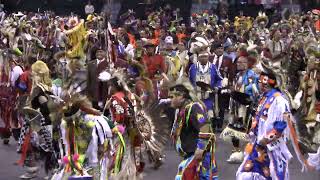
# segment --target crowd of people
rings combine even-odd
[[[26,173],[20,176],[21,179],[31,179],[37,177],[42,162],[47,173],[45,178],[54,180],[71,179],[141,179],[147,159],[157,170],[165,161],[164,147],[172,140],[182,161],[179,165],[175,179],[218,179],[219,175],[215,154],[217,137],[233,144],[228,162],[241,164],[234,177],[239,180],[254,179],[289,179],[289,161],[293,157],[286,144],[290,142],[299,161],[305,170],[320,170],[320,92],[319,88],[320,50],[320,10],[315,10],[271,20],[261,11],[255,18],[241,14],[233,19],[207,11],[192,15],[188,21],[182,18],[179,10],[167,5],[146,11],[146,19],[138,19],[132,9],[119,17],[119,24],[112,24],[108,21],[110,13],[95,14],[92,7],[86,7],[87,19],[82,19],[76,16],[56,16],[54,12],[22,13],[7,14],[1,10],[0,27],[0,115],[4,125],[0,130],[4,145],[10,143],[11,136],[18,142],[17,149],[20,158],[16,163],[25,167]]]

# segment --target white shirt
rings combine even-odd
[[[62,97],[62,87],[58,86],[54,84],[53,84],[51,89],[53,94],[58,97]]]
[[[100,60],[98,58],[97,61],[97,66],[100,65],[98,64],[105,60],[104,58]]]
[[[219,56],[219,59],[217,55],[215,55],[213,62],[213,64],[217,65],[216,64],[219,66],[216,67],[219,72],[222,64],[223,59],[223,55]],[[217,63],[218,60],[218,64]]]
[[[134,45],[128,44],[126,48],[125,47],[125,51],[129,57],[129,58],[133,58],[134,56],[134,50],[135,50],[133,46]]]
[[[16,66],[11,70],[10,77],[11,85],[14,86],[15,86],[15,83],[19,77],[23,72],[22,68],[20,66]]]

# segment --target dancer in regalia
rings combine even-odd
[[[293,125],[293,121],[288,101],[285,98],[281,92],[276,86],[277,81],[275,75],[271,74],[263,74],[260,79],[262,85],[260,88],[264,93],[260,101],[254,118],[253,119],[250,135],[252,142],[248,144],[245,150],[246,152],[246,156],[237,173],[237,180],[247,180],[251,179],[268,180],[276,179],[289,180],[289,161],[292,157],[292,156],[286,144],[288,138],[290,137],[299,161],[306,167],[310,167],[303,158],[299,149],[296,133]]]
[[[133,95],[128,93],[122,83],[119,77],[116,76],[108,81],[109,85],[109,89],[108,92],[110,93],[111,97],[108,104],[111,116],[112,121],[117,125],[123,129],[123,133],[126,132],[128,137],[124,138],[130,142],[128,143],[120,141],[116,148],[117,154],[122,158],[116,158],[115,161],[113,173],[116,174],[120,173],[120,176],[122,176],[121,170],[123,172],[127,171],[133,174],[126,174],[129,176],[135,176],[137,172],[142,172],[145,164],[142,160],[140,155],[142,140],[134,122],[135,114],[135,108],[136,102]],[[133,162],[134,166],[128,166]],[[126,164],[128,169],[123,168]],[[128,150],[128,153],[124,153],[124,151]],[[128,156],[124,159],[125,154]],[[128,160],[127,163],[123,160]],[[122,153],[120,155],[120,150]]]
[[[176,180],[184,180],[205,179],[209,180],[218,179],[217,169],[214,152],[215,146],[215,136],[212,131],[209,119],[208,119],[204,104],[200,102],[194,93],[192,85],[187,81],[179,82],[170,88],[171,106],[179,110],[177,117],[175,120],[172,131],[172,135],[177,151],[182,158],[183,156],[183,161],[179,165]]]
[[[196,41],[191,43],[191,45],[198,43],[198,45],[193,45],[197,47],[192,49],[196,55],[197,60],[196,64],[192,64],[189,71],[189,78],[193,86],[195,87],[198,98],[203,101],[206,106],[208,112],[208,116],[209,120],[212,120],[215,113],[218,117],[217,107],[215,107],[219,105],[216,103],[218,98],[217,94],[217,90],[221,87],[221,82],[222,78],[216,67],[213,63],[209,62],[209,55],[208,51],[210,50],[209,46],[209,42],[203,37],[199,36],[194,38]]]
[[[51,85],[52,83],[50,78],[49,69],[46,64],[42,61],[37,61],[31,66],[32,76],[32,88],[30,96],[27,102],[27,106],[21,112],[26,115],[23,124],[19,140],[18,148],[18,152],[21,152],[21,158],[18,164],[22,165],[26,165],[27,169],[27,173],[19,177],[22,179],[30,179],[36,177],[39,169],[38,165],[36,161],[36,153],[42,153],[42,158],[44,158],[45,164],[45,169],[48,174],[57,164],[57,160],[54,154],[54,149],[52,143],[52,124],[50,116],[50,110],[52,103],[51,94]],[[30,114],[32,114],[34,118],[30,119],[26,117],[31,117]],[[37,141],[42,142],[37,144]]]
[[[236,61],[238,74],[237,72],[234,84],[234,90],[231,94],[232,100],[230,105],[231,109],[231,115],[233,116],[233,120],[223,131],[220,136],[224,139],[230,141],[230,137],[234,148],[232,151],[232,153],[227,161],[231,163],[241,163],[243,160],[243,153],[240,148],[240,141],[247,141],[247,131],[249,124],[249,122],[253,108],[254,101],[256,101],[258,94],[258,81],[259,77],[252,69],[253,65],[256,63],[256,59],[252,56],[248,56],[248,53],[246,51],[242,51]]]
[[[141,99],[131,92],[124,80],[123,72],[113,72],[108,81],[107,79],[109,88],[108,90],[110,97],[107,102],[105,108],[109,109],[111,115],[111,119],[117,128],[117,133],[123,134],[123,138],[114,139],[115,153],[111,165],[111,177],[117,179],[140,179],[145,166],[143,154],[147,154],[149,159],[157,169],[162,163],[162,159],[161,152],[164,144],[159,138],[153,135],[164,135],[166,130],[161,124],[155,125],[155,119],[159,119],[158,122],[163,124],[164,119],[158,118],[150,118],[152,117],[159,116],[159,114],[151,111],[146,109],[142,109],[141,105],[139,102]],[[163,133],[155,132],[156,128]],[[107,72],[104,72],[106,77]]]

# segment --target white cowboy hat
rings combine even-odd
[[[14,16],[19,17],[24,16],[24,14],[23,13],[19,11],[16,15],[15,13]]]

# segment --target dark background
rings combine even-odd
[[[86,0],[0,0],[5,6],[5,10],[10,13],[10,12],[25,11],[31,11],[36,12],[39,8],[41,13],[45,10],[50,10],[54,11],[57,15],[67,15],[72,12],[79,15],[84,15],[84,7],[88,1]],[[120,15],[127,11],[129,9],[133,9],[138,17],[145,18],[145,13],[146,9],[163,7],[167,3],[171,4],[173,8],[179,7],[181,11],[182,16],[187,19],[190,15],[191,8],[192,4],[192,0],[152,0],[156,2],[151,5],[139,4],[145,2],[145,0],[112,0],[116,2],[122,1],[122,5],[119,14]],[[240,11],[244,11],[244,15],[256,16],[259,10],[263,10],[263,6],[249,5],[241,5],[239,0],[237,3],[229,7],[229,15],[231,18],[239,14]],[[315,8],[319,8],[320,6],[319,0],[297,0],[300,4],[303,11],[306,11]],[[105,0],[91,0],[91,1],[95,8],[96,12],[100,12],[103,6]],[[266,13],[268,14],[272,14],[272,10]]]
[[[71,13],[72,12],[79,15],[84,15],[84,7],[87,3],[89,1],[85,0],[2,0],[2,1],[5,6],[5,10],[9,12],[25,11],[32,12],[37,12],[39,7],[41,13],[45,10],[50,10],[55,12],[56,14],[61,15],[67,15]],[[103,0],[91,0],[92,4],[94,5],[95,9],[96,12],[100,12],[103,6]]]
[[[183,17],[189,17],[192,4],[192,0],[159,0],[155,1],[155,3],[149,5],[144,3],[146,1],[142,0],[121,0],[123,1],[122,6],[120,10],[119,14],[123,14],[124,13],[129,9],[133,9],[136,13],[137,17],[144,19],[146,18],[145,13],[147,9],[158,9],[159,7],[163,7],[167,4],[170,4],[173,9],[178,8],[180,8],[180,11]]]
[[[39,7],[41,13],[45,10],[50,10],[54,12],[59,15],[67,15],[72,12],[79,15],[84,16],[84,7],[88,1],[86,0],[2,0],[2,2],[5,6],[5,10],[10,13],[13,12],[22,11],[33,12],[37,12]],[[173,8],[179,7],[183,16],[187,17],[190,15],[190,11],[192,3],[192,0],[157,0],[151,5],[143,4],[139,4],[146,2],[143,0],[112,0],[116,2],[122,1],[122,5],[120,10],[119,15],[125,13],[129,9],[133,9],[138,17],[144,18],[145,13],[146,9],[153,8],[158,8],[165,5],[167,3],[171,4]],[[95,8],[95,12],[100,12],[103,7],[105,0],[91,0],[91,1]]]

